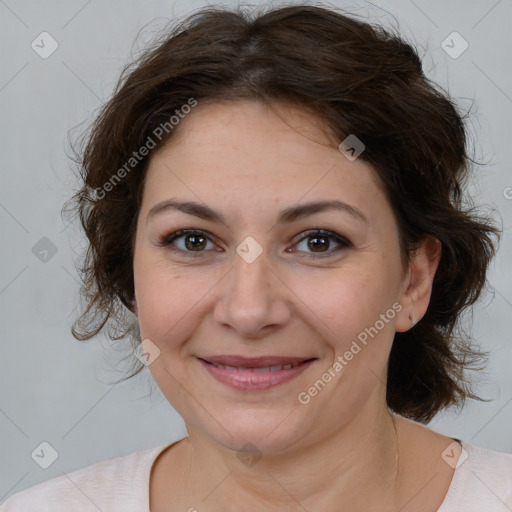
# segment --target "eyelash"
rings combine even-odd
[[[207,232],[201,230],[187,229],[183,229],[161,238],[158,242],[158,246],[166,247],[173,251],[183,253],[192,257],[200,257],[204,255],[206,251],[190,251],[176,248],[172,244],[174,241],[187,235],[197,235],[206,237],[210,241],[212,241]],[[331,231],[319,229],[305,231],[304,236],[297,241],[296,245],[309,238],[320,237],[330,239],[334,239],[340,246],[338,248],[324,252],[310,253],[314,257],[327,257],[343,249],[349,248],[353,245],[349,241],[337,234]]]

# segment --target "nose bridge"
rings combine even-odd
[[[267,302],[272,300],[271,293],[271,285],[269,287],[270,271],[266,257],[262,254],[253,261],[249,262],[237,254],[228,280],[229,284],[225,298],[230,305],[234,302],[239,308],[243,307],[248,310],[254,310],[254,313],[267,307]]]
[[[232,269],[229,279],[229,288],[226,293],[229,299],[234,299],[243,303],[248,303],[252,300],[265,302],[269,297],[263,297],[266,287],[268,287],[270,270],[268,267],[268,253],[264,248],[256,239],[251,236],[246,236],[239,244],[236,248],[236,252]]]
[[[276,279],[265,255],[261,254],[255,259],[251,261],[237,254],[232,267],[222,289],[222,296],[216,309],[216,319],[221,323],[228,324],[245,335],[255,334],[267,325],[281,323],[286,319],[286,308],[284,304],[280,304],[280,293],[275,283]]]

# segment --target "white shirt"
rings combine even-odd
[[[61,476],[53,478],[12,495],[0,505],[0,512],[149,512],[149,490],[150,472],[157,456],[175,442],[96,463]],[[490,450],[460,441],[468,457],[456,468],[446,496],[438,512],[512,512],[512,454]],[[463,451],[459,460],[463,459]]]

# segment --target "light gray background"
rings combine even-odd
[[[206,2],[86,0],[60,1],[0,0],[0,33],[3,61],[0,68],[1,152],[0,218],[2,230],[2,263],[0,271],[0,301],[2,340],[0,363],[0,502],[14,492],[89,464],[177,440],[186,434],[183,422],[153,383],[148,370],[126,383],[111,385],[128,368],[117,365],[120,353],[113,352],[104,336],[83,344],[72,337],[69,329],[76,313],[79,284],[73,262],[82,236],[77,227],[61,222],[60,208],[76,187],[67,154],[67,131],[91,116],[109,96],[123,64],[170,19],[189,13]],[[512,79],[509,54],[512,47],[512,2],[508,0],[452,1],[392,0],[376,2],[332,2],[380,23],[396,25],[395,16],[403,34],[417,43],[424,58],[424,71],[466,106],[475,98],[472,121],[478,156],[492,163],[478,169],[478,178],[470,190],[477,203],[496,207],[505,231],[498,255],[490,271],[491,291],[474,310],[473,332],[482,347],[492,352],[488,371],[477,390],[494,401],[489,403],[469,402],[462,413],[455,411],[440,415],[429,425],[436,430],[481,446],[512,453],[512,346],[510,332],[512,312],[512,279],[510,222],[512,199],[511,147]],[[470,46],[457,60],[449,57],[440,44],[452,31],[458,31]],[[41,469],[30,456],[43,440],[51,444],[60,455],[48,469]],[[43,30],[49,32],[60,46],[48,59],[42,59],[30,46]],[[43,236],[53,241],[58,252],[44,264],[31,250]]]

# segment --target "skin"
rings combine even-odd
[[[441,458],[441,453],[453,440],[410,420],[395,416],[398,439],[385,400],[387,363],[395,331],[406,331],[426,313],[441,252],[440,241],[427,237],[405,271],[401,265],[397,227],[392,210],[372,168],[360,158],[351,161],[337,149],[337,143],[315,116],[287,104],[273,105],[272,109],[256,101],[242,100],[222,103],[200,103],[179,125],[172,141],[151,156],[136,232],[134,271],[136,304],[142,339],[150,339],[161,354],[148,366],[159,388],[185,421],[189,436],[163,453],[152,468],[150,494],[152,512],[233,510],[298,511],[355,510],[434,512],[441,505],[454,472]],[[265,391],[239,391],[219,383],[208,374],[196,358],[207,354],[276,355],[315,357],[317,361],[294,380]],[[353,340],[388,311],[388,322],[308,404],[299,403],[298,394],[309,389],[349,348]],[[338,199],[355,206],[369,219],[367,224],[342,211],[326,210],[288,223],[276,224],[279,211],[303,202]],[[159,202],[171,198],[200,202],[224,214],[225,223],[205,220],[175,209],[147,218],[149,210]],[[198,252],[185,236],[164,247],[158,242],[181,229],[203,230],[208,237]],[[261,246],[262,254],[250,264],[237,254],[236,247],[249,235]],[[303,234],[317,228],[331,231],[351,242],[346,248],[333,238],[322,239],[318,252],[307,243],[317,237]],[[251,467],[240,460],[237,452],[250,442],[259,459]],[[397,313],[392,304],[402,305]],[[399,447],[398,471],[396,441]]]

